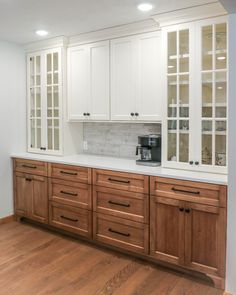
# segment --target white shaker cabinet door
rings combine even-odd
[[[89,74],[89,51],[88,46],[84,45],[85,46],[81,46],[74,48],[70,48],[68,51],[68,115],[69,121],[85,120],[88,116],[85,114],[89,113],[88,107],[89,95],[89,90],[88,92],[89,87],[88,83],[89,79],[88,80]]]
[[[136,41],[135,38],[129,37],[116,39],[111,41],[111,120],[134,120],[134,114],[136,111],[135,98],[136,94],[135,92],[136,74],[135,67],[137,50],[135,50]]]
[[[138,81],[137,85],[138,89],[136,100],[137,98],[137,108],[136,112],[138,113],[137,120],[152,121],[161,121],[163,116],[164,96],[164,86],[163,75],[162,73],[163,69],[162,62],[163,62],[161,46],[161,31],[157,32],[140,35],[138,38]]]
[[[109,120],[110,116],[110,82],[109,50],[109,41],[105,41],[103,42],[99,42],[89,45],[89,100],[88,105],[89,119],[94,120]]]

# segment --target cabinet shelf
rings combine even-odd
[[[215,131],[215,135],[224,135],[224,136],[228,133],[225,131]],[[202,134],[205,135],[213,135],[213,131],[202,131]]]
[[[189,54],[182,54],[178,55],[171,55],[169,56],[169,60],[176,60],[178,58],[189,58]]]
[[[183,134],[189,134],[189,130],[177,130],[179,131],[175,130],[168,130],[168,133],[174,134],[178,133]]]

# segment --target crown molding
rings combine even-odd
[[[149,32],[158,30],[159,28],[157,23],[152,19],[149,19],[139,22],[132,23],[124,25],[107,28],[100,30],[81,34],[69,37],[68,45],[71,46],[80,45],[100,41],[117,38],[125,36],[130,35]]]
[[[159,14],[154,15],[150,16],[158,23],[159,27],[162,27],[172,25],[189,22],[198,20],[203,19],[220,16],[227,15],[227,12],[221,4],[217,1],[217,2],[210,3],[203,5],[195,6],[187,8]]]
[[[59,36],[61,37],[57,37],[43,40],[34,42],[24,45],[24,48],[27,53],[28,53],[41,50],[45,50],[57,47],[66,47],[68,43],[68,38],[64,36]]]

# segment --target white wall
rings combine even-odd
[[[228,225],[227,232],[227,262],[226,285],[226,290],[232,294],[236,294],[236,230],[235,232],[236,224],[236,133],[235,129],[236,125],[236,37],[235,39],[236,31],[236,14],[230,14],[229,17],[229,124],[229,140],[228,138],[229,146],[229,172],[228,179],[228,214],[227,221]]]
[[[13,214],[13,200],[12,177],[12,169],[10,155],[13,151],[22,151],[25,149],[26,137],[26,81],[26,75],[25,54],[22,48],[14,44],[0,41],[0,218]]]

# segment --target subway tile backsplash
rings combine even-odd
[[[144,123],[146,124],[138,123],[112,123],[83,123],[83,133],[84,141],[87,141],[88,149],[83,151],[85,154],[90,154],[119,157],[124,158],[136,158],[135,153],[139,135],[155,134],[161,132],[161,124],[155,123]]]

